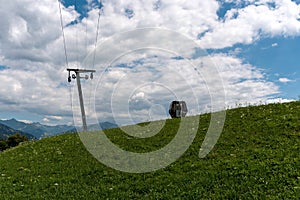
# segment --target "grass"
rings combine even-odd
[[[193,143],[180,159],[163,169],[148,173],[140,174],[130,174],[114,170],[98,162],[84,147],[77,134],[68,134],[56,136],[28,143],[5,151],[0,154],[0,199],[300,199],[300,101],[283,104],[275,104],[253,107],[239,108],[227,111],[225,126],[220,138],[212,151],[203,160],[198,157],[199,149],[204,138],[208,127],[210,118],[209,114],[201,115],[198,132]],[[180,119],[169,120],[159,134],[147,139],[137,139],[124,135],[120,129],[107,130],[106,133],[113,142],[124,149],[139,152],[145,152],[160,148],[169,142],[175,135]]]

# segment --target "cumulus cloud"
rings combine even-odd
[[[24,111],[37,114],[48,123],[59,120],[63,122],[69,122],[73,120],[69,93],[70,88],[74,89],[73,104],[78,102],[74,81],[69,86],[66,82],[67,77],[59,15],[58,2],[51,0],[38,1],[30,0],[4,1],[0,9],[2,19],[0,23],[1,28],[0,37],[0,67],[0,77],[2,81],[0,91],[0,107],[2,111],[19,112]],[[103,2],[103,8],[101,12],[98,41],[100,46],[117,33],[129,31],[137,28],[156,27],[173,30],[195,41],[203,48],[221,48],[230,47],[238,43],[249,44],[263,37],[288,36],[295,36],[300,34],[299,7],[294,1],[286,0],[264,1],[247,1],[244,7],[237,6],[226,11],[223,20],[216,14],[222,5],[221,1],[154,0],[124,1],[111,0]],[[113,118],[111,115],[112,109],[118,110],[117,114],[123,124],[129,112],[134,117],[133,121],[146,120],[152,117],[159,118],[158,112],[165,117],[169,102],[175,98],[186,99],[191,108],[196,105],[196,101],[202,102],[200,108],[190,109],[191,114],[199,112],[209,107],[209,92],[204,84],[215,82],[213,76],[207,80],[197,74],[193,68],[188,66],[185,60],[173,59],[177,56],[164,52],[146,54],[142,53],[132,53],[114,62],[107,57],[107,62],[113,62],[113,67],[105,72],[102,77],[102,85],[98,87],[95,96],[102,103],[95,106],[97,111],[102,113],[101,117],[105,120]],[[223,81],[228,104],[239,100],[255,101],[265,99],[272,95],[278,93],[278,88],[274,83],[266,81],[264,72],[254,66],[244,63],[242,59],[230,54],[216,54],[212,56],[218,66]],[[61,4],[69,67],[93,68],[93,61],[84,61],[88,54],[92,56],[95,44],[99,9],[90,0],[85,16],[75,10],[74,6],[65,7]],[[115,52],[122,51],[122,47],[132,46],[137,40],[129,39],[106,47]],[[180,51],[180,47],[186,45],[169,37],[156,37],[156,41],[167,40]],[[87,89],[83,91],[87,106],[94,92]],[[196,51],[182,52],[180,56],[196,55],[192,60],[199,62]],[[116,106],[112,108],[109,94],[114,94],[114,99]],[[88,87],[88,81],[83,81],[83,87]],[[281,79],[280,82],[287,82],[291,80]],[[196,94],[201,94],[195,98],[191,99]],[[137,39],[144,35],[136,35]],[[242,1],[235,1],[237,5]],[[101,74],[94,74],[99,78]],[[92,84],[98,84],[95,80]],[[105,47],[100,50],[106,51]]]
[[[269,99],[265,102],[269,104],[270,103],[286,103],[296,101],[293,99],[287,99],[279,98],[275,98],[273,99]]]
[[[293,80],[286,78],[282,77],[284,78],[279,78],[279,80],[278,81],[282,83],[294,82],[293,81]]]
[[[120,57],[118,56],[121,52],[114,57],[118,58],[105,67],[106,59],[112,56],[112,51],[108,52],[102,51],[103,55],[97,59],[96,69],[101,75],[96,84],[88,84],[84,85],[86,91],[95,91],[92,97],[92,106],[97,107],[95,109],[98,116],[88,113],[89,118],[113,118],[118,124],[127,124],[154,119],[160,119],[168,117],[168,107],[170,102],[174,100],[182,100],[186,101],[189,109],[189,115],[194,115],[203,112],[224,109],[226,105],[233,105],[239,102],[246,102],[251,103],[266,100],[268,96],[278,94],[278,88],[274,83],[266,81],[264,72],[252,65],[243,63],[239,58],[225,54],[217,54],[207,55],[205,52],[199,53],[200,49],[193,52],[183,49],[179,49],[178,52],[191,52],[188,54],[182,53],[183,57],[173,55],[173,52],[160,49],[141,49],[134,51],[131,49],[137,49],[130,44],[140,44],[139,41],[132,38],[126,38],[131,42],[127,43],[125,39],[124,44],[120,44],[118,40],[111,40],[119,45],[120,49],[127,48],[128,53]],[[221,97],[222,90],[225,90],[226,96],[226,100]],[[155,42],[155,37],[147,37],[149,43],[153,38]],[[188,41],[182,41],[187,47]],[[77,104],[77,113],[81,113]],[[212,100],[216,101],[213,109]],[[163,46],[163,39],[160,44]],[[144,36],[148,34],[145,31]],[[103,44],[105,50],[106,45]],[[156,114],[160,111],[160,115]]]
[[[52,115],[54,116],[45,116],[42,120],[43,123],[49,125],[57,124],[59,122],[63,120],[63,117],[61,116],[56,116]]]
[[[28,120],[18,120],[18,121],[29,124],[34,123],[32,121]]]
[[[227,11],[222,22],[217,24],[214,28],[207,32],[200,40],[200,44],[207,48],[221,48],[230,47],[236,44],[249,44],[263,37],[286,36],[284,37],[292,36],[296,36],[300,34],[300,23],[299,19],[300,15],[300,6],[293,1],[287,0],[279,0],[271,1],[263,0],[261,1],[245,1],[247,6],[240,8],[233,8]]]

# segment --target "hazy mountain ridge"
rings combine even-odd
[[[19,121],[15,119],[10,119],[8,120],[0,120],[0,123],[5,125],[16,130],[21,131],[32,134],[34,136],[39,139],[47,135],[53,135],[58,134],[62,132],[66,132],[66,131],[71,129],[74,127],[65,125],[64,126],[58,125],[60,126],[56,126],[50,127],[52,126],[43,125],[39,123],[26,123]]]
[[[0,120],[0,124],[2,124],[9,128],[13,129],[16,132],[21,132],[25,134],[31,135],[38,139],[50,136],[68,132],[74,132],[81,131],[81,128],[76,128],[75,126],[65,125],[57,125],[53,126],[45,125],[42,124],[37,122],[33,123],[27,123],[19,121],[13,118],[14,119],[4,120]],[[116,124],[108,122],[100,122],[99,125],[95,124],[96,125],[89,125],[88,128],[90,130],[97,130],[101,129],[103,130],[111,128],[115,128],[119,127]]]
[[[0,123],[0,139],[6,139],[10,136],[18,133],[25,136],[29,139],[36,139],[35,136],[32,135],[28,133],[22,131],[16,130],[10,127]]]

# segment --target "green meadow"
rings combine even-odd
[[[0,199],[118,199],[300,199],[300,101],[288,103],[246,107],[226,110],[226,119],[223,131],[213,150],[203,160],[198,157],[200,147],[207,131],[210,120],[210,114],[199,115],[199,126],[197,134],[191,146],[177,161],[162,169],[153,172],[137,174],[121,172],[106,166],[93,157],[86,149],[77,134],[65,134],[25,143],[0,153]],[[161,131],[151,138],[137,139],[126,136],[121,129],[109,129],[104,132],[114,143],[125,150],[137,152],[147,152],[162,148],[173,139],[179,127],[180,119],[169,119]],[[148,126],[144,123],[139,126]]]

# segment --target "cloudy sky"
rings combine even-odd
[[[13,118],[47,124],[70,124],[74,120],[80,124],[75,80],[68,84],[66,67],[96,69],[93,80],[81,80],[89,123],[96,121],[116,121],[119,125],[168,117],[167,111],[170,101],[178,99],[187,101],[190,115],[208,111],[213,107],[229,107],[241,103],[260,103],[298,99],[300,94],[298,87],[300,81],[298,56],[300,49],[300,0],[205,0],[201,1],[175,0],[104,0],[100,3],[96,0],[20,0],[2,1],[0,9],[0,77],[1,81],[0,94],[0,119]],[[60,7],[62,15],[68,62],[66,62],[60,16]]]

